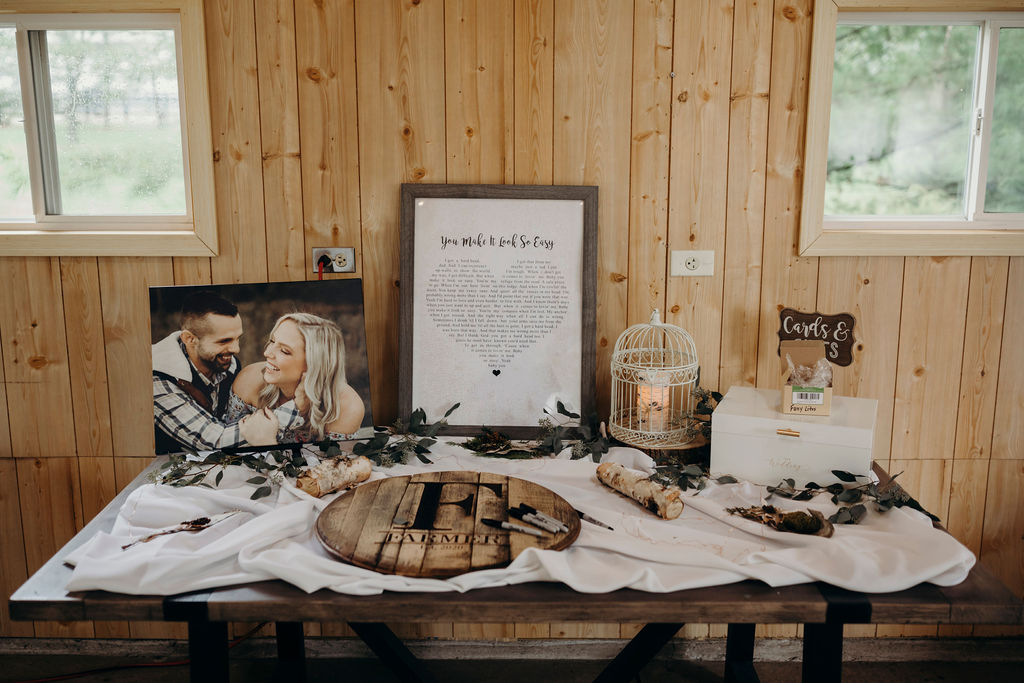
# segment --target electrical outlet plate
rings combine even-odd
[[[714,276],[714,250],[673,250],[671,254],[670,267],[670,276]]]
[[[318,273],[320,259],[325,258],[323,273],[351,273],[355,271],[354,247],[313,247],[312,252],[312,273]]]

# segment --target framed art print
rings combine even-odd
[[[534,435],[546,401],[553,395],[587,414],[594,410],[596,297],[597,188],[588,186],[532,186],[403,184],[402,188],[401,241],[400,413],[407,416],[414,408],[423,408],[430,420],[440,417],[457,401],[461,406],[450,416],[447,434],[471,434],[484,425],[519,439]]]

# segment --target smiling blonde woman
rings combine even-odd
[[[276,420],[271,410],[292,401],[305,419],[305,425],[298,429],[278,434],[278,442],[317,441],[327,438],[338,440],[350,439],[360,427],[364,414],[363,400],[347,382],[345,374],[345,346],[340,328],[332,321],[307,313],[291,313],[277,319],[264,352],[265,362],[251,364],[241,370],[233,385],[226,416],[230,422],[252,413],[252,419]]]

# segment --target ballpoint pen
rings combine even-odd
[[[558,519],[539,511],[526,503],[521,503],[517,506],[522,511],[536,516],[547,521],[553,525],[558,527],[562,532],[568,532],[569,530],[568,526]]]
[[[542,537],[542,533],[535,529],[512,523],[493,519],[483,518],[480,521],[489,526],[500,528],[511,531],[515,531],[538,537]]]
[[[513,508],[508,510],[510,515],[525,522],[532,524],[549,532],[554,533],[558,533],[562,532],[561,526],[541,517],[534,513],[529,513],[522,509],[517,509]]]

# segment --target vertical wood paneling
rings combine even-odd
[[[1009,258],[973,257],[971,261],[970,287],[968,298],[964,348],[962,365],[954,457],[958,459],[967,458],[989,458],[991,453],[999,365],[1003,328],[1003,318],[1006,296]]]
[[[657,308],[665,319],[666,265],[668,233],[669,147],[671,139],[671,114],[674,4],[667,0],[641,0],[634,4],[631,146],[630,157],[629,236],[626,325],[648,322],[652,310]],[[632,639],[644,624],[619,624],[619,638]]]
[[[995,412],[995,426],[992,451],[992,458],[1005,458],[1024,459],[1024,398],[1024,309],[1024,257],[1012,257],[1010,261],[1007,288],[998,385]]]
[[[212,283],[211,265],[210,258],[194,257],[174,257],[172,261],[173,267],[173,281],[175,285],[187,285],[208,284]]]
[[[892,460],[916,458],[936,459],[952,458],[956,433],[957,401],[964,340],[965,315],[970,275],[970,257],[907,257],[905,265],[893,426]]]
[[[553,114],[554,0],[516,0],[514,4],[514,48],[515,52],[514,83],[514,164],[515,182],[519,184],[552,184]]]
[[[890,463],[890,474],[899,476],[897,481],[918,500],[923,507],[944,522],[948,517],[949,502],[953,473],[953,459],[898,459],[894,455]]]
[[[87,521],[96,516],[116,495],[119,490],[116,479],[113,457],[78,457],[79,480],[81,486],[83,519]],[[96,621],[94,625],[95,636],[99,638],[125,638],[130,637],[129,623],[125,621]],[[148,463],[143,459],[134,459],[139,462]]]
[[[150,328],[148,286],[171,286],[173,279],[171,258],[149,259],[138,257],[103,257],[98,262],[101,296],[103,303],[104,344],[111,399],[110,414],[114,455],[118,457],[151,457],[154,452],[153,419],[151,333]]]
[[[219,255],[211,259],[211,275],[214,283],[265,282],[268,274],[262,179],[262,154],[260,134],[260,118],[253,2],[216,1],[204,3],[207,41],[211,117],[212,121],[219,248]]]
[[[79,457],[112,457],[111,430],[106,361],[103,351],[103,327],[97,259],[89,257],[65,257],[60,259],[63,303],[73,406],[73,424],[76,435],[77,453]]]
[[[764,231],[765,183],[771,66],[773,1],[735,3],[732,49],[732,65],[729,125],[728,166],[725,248],[717,266],[724,270],[719,388],[724,393],[733,385],[754,386],[757,378],[758,324],[761,283],[762,244]]]
[[[631,129],[629,217],[629,252],[627,290],[627,324],[647,322],[654,307],[665,313],[666,266],[668,231],[669,153],[671,119],[673,22],[673,3],[669,0],[643,0],[635,4],[634,11],[632,124]]]
[[[0,338],[3,344],[4,377],[6,386],[11,447],[15,457],[73,456],[75,452],[72,399],[58,257],[28,257],[24,258],[0,258]]]
[[[447,180],[451,183],[512,183],[514,155],[512,140],[514,121],[514,37],[512,0],[498,0],[481,4],[472,0],[445,0],[445,76],[446,158]],[[498,640],[515,638],[515,625],[511,623],[468,624],[455,623],[452,627],[453,638]]]
[[[1024,459],[1009,460],[995,459],[990,461],[989,483],[985,511],[985,521],[980,560],[1018,596],[1024,596],[1024,496],[1019,495],[1024,486]],[[1024,627],[995,627],[975,626],[975,635],[1024,635]]]
[[[513,182],[514,153],[512,140],[514,124],[514,17],[512,0],[497,0],[481,3],[471,0],[445,0],[445,110],[447,142],[447,182],[452,183],[477,183],[504,184]]]
[[[2,552],[0,552],[0,635],[11,637],[30,637],[34,635],[33,625],[28,622],[14,622],[9,617],[7,598],[29,577],[26,561],[21,508],[19,500],[18,481],[15,460],[7,458],[0,460],[0,533],[3,540]]]
[[[0,414],[0,454],[0,458],[9,458],[13,457],[13,453],[9,423],[9,413],[7,397],[7,387],[4,370],[4,334],[2,326],[0,326]]]
[[[297,85],[295,13],[292,0],[257,1],[255,5],[256,42],[259,92],[259,114],[261,137],[268,279],[272,281],[293,281],[305,279],[305,244],[303,230],[298,98]]]
[[[306,251],[301,262],[310,264],[304,277],[313,279],[311,253],[313,247],[342,246],[355,248],[356,272],[365,276],[362,240],[360,231],[359,126],[357,107],[356,47],[365,37],[356,40],[354,7],[351,0],[328,3],[311,0],[296,0],[295,11],[298,103],[303,232]],[[371,378],[377,372],[371,356]],[[397,205],[397,190],[391,200]],[[275,227],[268,224],[268,236]],[[366,301],[371,304],[374,300],[367,295]],[[379,415],[375,403],[373,415]]]
[[[954,460],[950,459],[898,459],[898,452],[894,450],[890,466],[890,474],[899,475],[898,482],[915,496],[924,508],[944,521],[947,519],[952,482]],[[936,625],[878,625],[877,630],[878,637],[936,637],[938,629]]]
[[[514,5],[514,181],[519,184],[551,184],[553,180],[552,152],[553,148],[554,68],[554,0],[515,0]],[[516,623],[514,630],[515,638],[545,638],[550,636],[550,626],[544,623]]]
[[[610,382],[608,372],[599,369],[608,368],[613,342],[626,326],[627,283],[629,232],[629,177],[623,171],[630,162],[630,135],[633,20],[632,5],[627,3],[573,1],[555,3],[553,178],[555,184],[599,185],[599,230],[597,288],[597,387],[598,411],[604,413],[608,409]],[[551,637],[619,637],[618,624],[551,624]]]
[[[834,390],[836,395],[878,399],[873,458],[884,466],[888,464],[893,410],[893,395],[896,375],[901,295],[903,283],[903,257],[836,257],[822,260],[819,266],[819,280],[817,310],[827,314],[850,312],[856,320],[854,331],[857,342],[854,347],[854,362],[846,367],[834,366]]]
[[[668,242],[670,249],[712,250],[719,255],[724,254],[728,165],[728,155],[723,153],[723,141],[728,141],[729,127],[732,24],[732,2],[727,0],[702,0],[691,4],[687,20],[675,22],[672,137]],[[669,314],[665,319],[690,331],[694,338],[701,367],[701,383],[706,387],[718,389],[722,318],[723,269],[717,266],[714,277],[674,277],[668,279],[666,302]]]
[[[84,525],[78,465],[75,457],[53,457],[49,458],[27,458],[17,460],[17,475],[25,542],[25,555],[29,574],[35,572]],[[35,636],[40,637],[91,637],[94,633],[92,622],[35,622]]]
[[[981,550],[983,523],[986,506],[989,465],[989,461],[975,458],[969,459],[954,460],[948,515],[945,525],[950,533],[978,556]]]
[[[403,182],[445,182],[443,2],[435,0],[413,4],[392,0],[375,3],[357,3],[356,12],[360,144],[359,155],[362,220],[365,317],[368,339],[374,340],[368,346],[374,421],[386,425],[395,419],[397,404],[399,232],[399,185]]]
[[[359,170],[362,219],[365,320],[368,339],[376,340],[368,345],[373,414],[378,425],[390,423],[396,416],[398,333],[399,186],[401,182],[445,182],[444,67],[444,6],[441,0],[412,3],[387,0],[377,3],[357,3],[356,10],[357,59],[359,90]],[[402,637],[452,637],[452,624],[417,624],[403,626],[396,631]]]
[[[629,188],[628,168],[630,155],[632,8],[630,3],[569,0],[555,4],[554,105],[554,184],[599,185],[599,208],[597,294],[597,369],[608,368],[614,341],[626,326],[628,250]],[[597,370],[597,411],[608,412],[610,377],[607,371]]]
[[[131,637],[141,639],[170,638],[182,639],[187,637],[187,625],[182,623],[165,623],[136,621],[129,624]],[[148,466],[150,461],[146,459],[133,457],[115,457],[113,462],[115,479],[118,490],[122,489],[126,486]]]
[[[1024,488],[1024,460],[991,460],[984,528],[982,539],[981,560],[1019,596],[1024,596],[1024,496],[1019,495]]]
[[[812,3],[808,0],[777,3],[774,9],[765,192],[765,215],[762,260],[762,277],[759,324],[757,386],[778,387],[779,372],[778,345],[779,309],[787,306],[807,311],[812,310],[816,302],[818,258],[797,257],[800,197],[802,189],[802,164],[806,115],[807,83],[809,71]]]
[[[774,9],[766,166],[761,298],[759,320],[757,386],[778,387],[779,365],[777,350],[778,310],[787,305],[802,310],[812,310],[816,300],[818,258],[802,258],[797,256],[800,196],[802,189],[802,162],[805,128],[811,28],[811,1],[801,0],[776,4]],[[795,625],[758,627],[758,633],[771,637],[795,637],[798,631]]]
[[[353,246],[364,283],[369,354],[377,422],[394,419],[396,393],[399,182],[590,183],[600,187],[598,368],[606,368],[611,344],[627,324],[645,319],[654,305],[692,332],[700,345],[705,385],[777,385],[778,306],[854,314],[858,322],[854,365],[836,369],[836,393],[877,398],[880,404],[875,454],[926,507],[1018,593],[1024,593],[1024,511],[1019,494],[1024,480],[1024,257],[798,258],[796,254],[812,1],[678,0],[439,0],[370,2],[302,0],[214,0],[205,4],[216,160],[215,176],[221,255],[215,258],[0,258],[0,528],[3,534],[0,589],[12,590],[148,464],[152,449],[148,286],[309,279],[308,251],[313,246]],[[638,629],[631,624],[412,624],[395,628],[403,636],[451,638],[629,637]],[[185,637],[184,626],[146,623],[27,624],[10,622],[0,613],[0,635]],[[666,249],[715,249],[719,274],[712,278],[667,278]],[[879,626],[878,635],[968,635],[973,627]],[[693,624],[680,631],[679,638],[725,635],[721,627]],[[608,372],[598,370],[599,409],[607,411]],[[798,627],[758,627],[758,635],[793,636]],[[1013,629],[977,626],[974,635],[1015,634]],[[324,635],[352,636],[341,624],[326,624]],[[874,628],[850,627],[848,634],[875,633]]]

